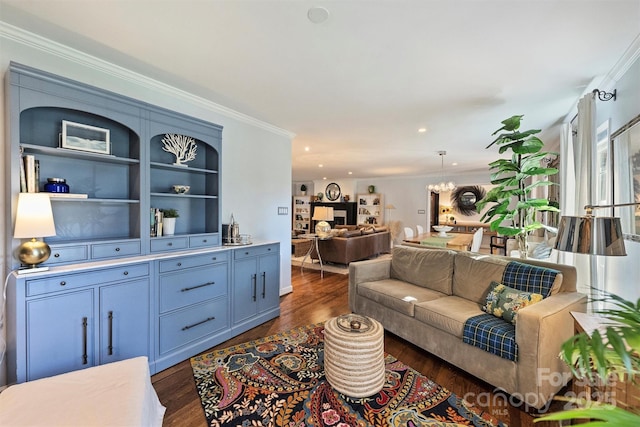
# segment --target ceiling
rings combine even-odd
[[[296,181],[441,174],[440,150],[446,150],[445,168],[448,175],[485,171],[497,154],[495,148],[485,150],[501,120],[516,114],[524,114],[523,127],[543,129],[542,140],[557,145],[559,126],[584,91],[607,74],[640,34],[640,0],[315,0],[55,0],[0,0],[1,20],[208,99],[294,133],[292,179]],[[312,23],[306,15],[312,6],[324,7],[330,15],[323,23]]]

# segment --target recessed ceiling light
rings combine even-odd
[[[420,133],[424,133],[428,130],[427,129],[426,127],[421,127],[423,128],[419,128],[418,131]]]
[[[352,171],[349,171],[348,174],[351,175],[352,173]]]
[[[318,167],[321,168],[323,167],[323,164],[319,164]]]
[[[308,147],[305,147],[304,150],[308,152],[309,150],[310,152],[310,147],[306,146]]]
[[[323,180],[326,180],[327,178],[328,177],[323,177]]]
[[[452,166],[456,166],[459,164],[457,162],[453,162],[452,165]]]
[[[329,12],[325,7],[314,6],[309,9],[307,14],[308,18],[312,23],[319,24],[326,21],[329,17]]]

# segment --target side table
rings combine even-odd
[[[371,318],[355,314],[347,314],[325,321],[324,338],[324,364],[325,376],[330,385],[339,392],[348,396],[356,398],[368,397],[376,394],[382,390],[386,378],[384,356],[384,329],[380,323]]]
[[[638,408],[640,405],[640,389],[638,386],[639,377],[632,379],[625,373],[623,382],[616,378],[612,378],[606,381],[597,379],[594,384],[585,379],[583,380],[573,379],[572,390],[576,397],[590,401],[594,400],[608,403],[612,403],[625,409],[632,408]],[[593,315],[581,312],[571,312],[574,322],[575,332],[591,335],[597,329],[603,336],[607,327],[615,324],[615,322],[598,315]]]
[[[308,250],[301,264],[301,272],[303,271],[304,265],[307,259],[311,257],[311,254],[314,249],[314,247],[317,254],[320,265],[321,278],[323,278],[323,264],[321,256],[318,245],[318,240],[330,240],[333,236],[325,236],[321,237],[316,234],[304,234],[297,237],[313,240],[312,244],[310,245]],[[311,263],[313,263],[313,259],[311,259]]]

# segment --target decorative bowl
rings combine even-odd
[[[450,226],[446,226],[440,225],[438,226],[433,226],[432,228],[436,231],[438,231],[438,236],[443,237],[447,237],[447,234],[445,234],[453,229],[454,228]]]
[[[188,185],[173,185],[172,187],[173,191],[177,194],[185,194],[189,192],[190,188],[190,186]]]

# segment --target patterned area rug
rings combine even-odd
[[[196,385],[209,426],[322,426],[345,427],[385,426],[404,427],[461,425],[470,426],[503,426],[487,414],[469,406],[460,398],[389,355],[385,355],[386,371],[386,382],[382,392],[368,398],[351,398],[335,391],[325,379],[323,367],[324,352],[323,323],[295,329],[258,340],[211,352],[191,359]]]

